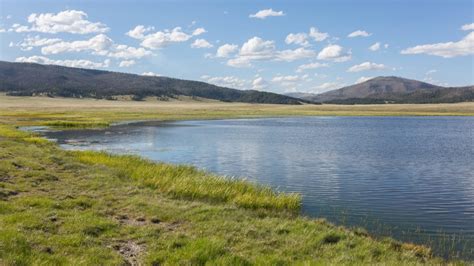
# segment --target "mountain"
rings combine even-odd
[[[240,90],[216,86],[203,82],[177,79],[166,77],[143,76],[139,75],[98,70],[74,68],[54,65],[43,65],[31,63],[16,63],[0,61],[0,92],[5,92],[9,95],[22,96],[42,95],[68,97],[87,97],[111,99],[117,96],[123,95],[132,96],[132,99],[141,100],[149,96],[168,98],[174,98],[180,96],[196,97],[229,102],[264,103],[281,104],[300,104],[307,101],[273,93],[250,90]]]
[[[315,102],[333,103],[342,104],[349,104],[388,103],[444,103],[470,101],[474,101],[474,86],[460,87],[444,87],[414,80],[391,76],[389,77],[377,77],[364,82],[319,94],[304,95],[294,94],[288,94],[289,96],[303,99]]]

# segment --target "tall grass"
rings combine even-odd
[[[47,121],[42,123],[42,125],[51,127],[64,128],[101,128],[110,126],[111,125],[107,122],[99,121]]]
[[[161,192],[177,198],[204,200],[214,202],[219,202],[232,203],[240,207],[255,209],[261,208],[265,209],[282,210],[293,212],[299,211],[301,207],[301,197],[297,194],[277,192],[270,188],[258,185],[242,180],[238,180],[214,175],[204,171],[199,170],[194,167],[182,165],[173,165],[162,163],[156,163],[136,156],[128,155],[112,155],[104,152],[86,151],[78,151],[74,152],[81,162],[92,164],[97,164],[104,165],[116,170],[120,176],[134,179]]]

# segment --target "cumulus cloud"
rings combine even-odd
[[[373,77],[367,77],[363,76],[358,79],[357,80],[355,83],[355,84],[362,83],[371,79],[373,79]]]
[[[301,59],[316,57],[316,53],[315,51],[303,48],[296,48],[298,49],[291,50],[287,50],[277,51],[275,55],[275,60],[279,61],[283,61],[290,62]]]
[[[308,34],[306,33],[292,33],[288,34],[285,40],[286,45],[287,44],[295,44],[300,45],[306,47],[310,45],[309,40],[309,39],[313,39],[315,41],[319,42],[324,40],[328,38],[330,34],[321,32],[316,28],[315,27],[311,27]]]
[[[125,60],[123,61],[122,61],[119,63],[119,67],[129,67],[134,65],[137,63],[133,60]]]
[[[464,56],[474,54],[474,32],[471,32],[459,41],[455,42],[450,42],[430,44],[419,45],[402,50],[400,54],[425,54],[439,56],[445,58],[450,58],[458,56]]]
[[[207,32],[204,28],[200,27],[200,28],[195,29],[192,34],[193,36],[197,36],[202,34],[206,32]]]
[[[305,70],[321,68],[322,67],[328,67],[329,65],[325,63],[324,63],[314,62],[316,63],[311,63],[305,64],[298,66],[297,70],[295,71],[299,73],[305,71]]]
[[[127,32],[126,35],[127,35],[132,38],[138,39],[142,39],[145,37],[145,33],[147,33],[154,30],[154,27],[150,26],[146,27],[143,25],[137,25],[135,28]]]
[[[211,48],[214,46],[206,40],[204,39],[196,39],[191,45],[192,48]]]
[[[35,47],[39,47],[47,45],[51,45],[53,44],[61,41],[61,39],[57,38],[42,38],[39,36],[33,36],[35,37],[27,36],[23,41],[16,44],[16,45],[12,43],[11,47],[15,46],[19,46],[21,50],[26,51],[32,50]]]
[[[432,69],[428,71],[427,70],[426,75],[430,75],[435,73],[438,71],[436,69]]]
[[[218,48],[216,53],[216,57],[226,58],[230,56],[232,54],[238,51],[238,45],[232,44],[224,44]]]
[[[470,31],[474,30],[474,23],[470,23],[472,24],[466,24],[461,27],[462,30],[466,31]]]
[[[284,61],[289,62],[305,58],[315,57],[316,53],[312,50],[304,48],[299,48],[292,50],[291,49],[285,50],[276,50],[275,46],[274,41],[263,40],[259,37],[253,37],[243,44],[238,54],[233,58],[228,60],[227,65],[235,67],[247,67],[251,66],[252,61],[262,61],[267,60]]]
[[[358,72],[370,70],[381,70],[386,68],[386,66],[382,64],[378,64],[371,62],[365,62],[351,67],[346,71],[351,72]]]
[[[296,82],[300,80],[300,77],[297,75],[288,75],[284,76],[280,75],[282,76],[276,76],[272,78],[272,82],[283,83],[291,83]]]
[[[55,42],[51,44],[43,46],[41,49],[42,54],[46,55],[53,54],[57,54],[67,52],[75,52],[90,51],[94,54],[104,56],[122,59],[138,59],[152,54],[151,52],[143,48],[137,48],[124,45],[115,44],[109,37],[104,34],[99,34],[87,40],[74,41],[70,42],[63,41]]]
[[[254,14],[250,14],[249,16],[250,18],[265,19],[268,17],[272,17],[283,16],[285,15],[283,11],[275,11],[272,9],[264,9],[266,10],[261,10]]]
[[[343,62],[347,61],[351,59],[351,52],[344,52],[344,50],[342,46],[336,45],[329,45],[323,49],[318,55],[317,58],[321,60],[331,60],[335,62]]]
[[[348,35],[347,37],[351,38],[358,37],[366,37],[371,36],[371,33],[369,33],[363,30],[357,30],[353,32]]]
[[[251,61],[256,60],[266,60],[274,58],[275,46],[273,41],[268,41],[264,40],[259,37],[253,37],[243,44],[241,48],[237,57],[232,59],[228,60],[227,65],[235,67],[247,67],[251,65]]]
[[[108,59],[104,60],[104,62],[95,62],[87,60],[54,60],[41,56],[33,56],[29,57],[20,57],[15,59],[16,62],[22,62],[35,63],[51,65],[59,65],[71,67],[88,68],[105,68],[110,66],[110,60]]]
[[[252,82],[252,89],[257,90],[263,90],[267,88],[268,87],[268,83],[263,79],[265,78],[260,77],[256,77]]]
[[[195,29],[192,33],[184,33],[181,27],[176,27],[171,30],[166,29],[161,31],[151,32],[154,29],[150,27],[146,27],[142,25],[138,25],[133,29],[128,32],[127,31],[127,35],[133,38],[141,40],[140,45],[146,48],[151,49],[159,49],[173,43],[186,42],[194,36],[199,35],[207,31],[203,28],[199,28]]]
[[[88,16],[85,12],[76,10],[66,10],[56,14],[52,13],[44,13],[38,14],[34,13],[28,16],[28,20],[29,26],[14,24],[10,30],[17,32],[38,32],[55,34],[63,32],[75,34],[104,33],[110,29],[105,24],[98,22],[92,22],[86,19]]]
[[[318,28],[312,27],[311,26],[309,36],[314,39],[314,40],[318,42],[323,41],[329,37],[329,35],[328,33],[324,33],[319,31]]]
[[[145,76],[151,76],[158,77],[163,75],[156,73],[150,71],[148,72],[144,72],[140,75]]]
[[[369,47],[369,50],[374,51],[375,51],[379,50],[381,46],[380,42],[377,42],[375,43]]]
[[[288,34],[285,40],[285,43],[288,44],[295,44],[303,46],[309,46],[308,37],[309,36],[305,33],[291,33],[289,34]]]
[[[239,78],[234,76],[220,76],[212,77],[208,75],[204,75],[200,77],[202,80],[215,85],[225,87],[244,89],[248,88],[250,86],[250,82],[248,80]]]
[[[79,52],[87,50],[91,50],[97,52],[108,50],[112,46],[113,42],[109,37],[104,34],[99,34],[87,40],[74,41],[70,42],[64,41],[57,42],[45,46],[41,48],[42,53],[46,55],[53,54],[57,54],[67,52]]]
[[[344,83],[334,82],[326,82],[324,83],[319,85],[315,87],[314,88],[312,91],[321,93],[322,92],[323,92],[340,88],[346,85]]]

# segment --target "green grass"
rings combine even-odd
[[[282,193],[244,181],[223,178],[191,167],[158,163],[133,156],[120,156],[97,152],[79,152],[65,151],[34,133],[19,131],[18,126],[45,125],[63,129],[74,128],[101,128],[120,121],[156,119],[164,120],[205,119],[305,115],[474,115],[474,104],[362,106],[290,106],[208,103],[146,103],[59,99],[10,97],[0,96],[0,265],[113,265],[142,263],[149,265],[317,265],[335,264],[339,265],[372,264],[383,265],[466,264],[460,261],[447,262],[433,256],[428,247],[386,239],[374,239],[363,229],[352,230],[331,224],[321,219],[312,219],[298,215],[302,200],[298,195]]]
[[[437,264],[446,263],[441,259],[433,257],[429,248],[407,243],[401,243],[391,239],[376,240],[360,229],[354,231],[328,223],[324,220],[303,217],[294,212],[299,208],[300,201],[297,196],[274,192],[266,188],[241,181],[230,181],[190,167],[155,163],[132,156],[118,156],[94,152],[73,152],[61,150],[54,143],[26,141],[31,137],[7,127],[1,127],[0,140],[0,265],[114,265],[139,262],[149,265],[174,265],[178,264],[195,265],[323,265],[332,264],[343,265],[366,264],[402,265]]]
[[[93,121],[48,121],[41,123],[41,125],[50,127],[59,128],[101,128],[108,127],[111,125],[107,122]]]
[[[85,151],[80,151],[75,153],[79,160],[89,164],[104,165],[116,170],[116,175],[131,178],[172,197],[193,200],[204,200],[214,202],[231,203],[241,207],[255,209],[263,208],[268,209],[298,212],[301,206],[301,198],[298,194],[278,193],[268,187],[259,186],[239,179],[232,179],[214,175],[203,171],[198,170],[194,167],[182,165],[173,165],[162,163],[156,163],[136,156],[126,155],[121,156],[108,154],[103,152]]]

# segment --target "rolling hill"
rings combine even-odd
[[[20,96],[27,96],[42,95],[66,97],[86,97],[110,99],[120,95],[129,95],[135,100],[141,100],[146,97],[153,96],[167,98],[174,98],[180,96],[185,96],[231,102],[286,104],[300,104],[307,101],[274,93],[251,90],[240,90],[222,87],[198,81],[184,80],[166,77],[144,76],[132,74],[96,70],[75,68],[53,65],[43,65],[31,63],[16,63],[0,61],[0,92],[5,92],[9,95]]]
[[[319,94],[298,93],[286,94],[289,96],[315,102],[347,104],[392,103],[445,103],[469,101],[474,101],[474,86],[460,87],[444,87],[405,78],[389,76],[390,77],[377,77],[364,82]]]

